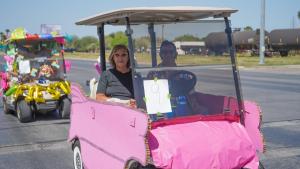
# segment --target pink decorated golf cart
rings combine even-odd
[[[99,14],[80,20],[75,24],[97,26],[100,43],[100,63],[102,71],[106,69],[105,52],[110,52],[108,47],[105,47],[105,29],[124,30],[128,38],[127,42],[130,54],[134,92],[137,108],[130,108],[124,100],[112,99],[112,101],[101,102],[87,96],[78,84],[71,84],[72,95],[71,118],[71,124],[69,132],[69,140],[72,144],[74,155],[74,168],[79,169],[85,168],[92,169],[140,169],[144,168],[153,169],[157,168],[170,169],[221,169],[244,168],[254,169],[263,168],[259,161],[259,153],[263,151],[263,139],[260,132],[261,112],[256,103],[249,101],[244,101],[242,97],[239,75],[234,49],[232,43],[232,37],[229,16],[238,10],[226,8],[189,7],[143,7],[138,8],[127,8]],[[226,31],[229,46],[223,56],[214,56],[205,46],[204,40],[208,33]],[[176,64],[168,66],[160,63],[167,53],[174,54]],[[176,48],[167,51],[159,46],[166,40],[173,43]]]

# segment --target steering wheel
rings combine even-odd
[[[191,91],[194,87],[195,86],[197,81],[196,76],[196,75],[191,72],[184,70],[178,70],[170,75],[169,79],[170,83],[170,92],[174,95],[176,96],[185,95]]]
[[[147,78],[152,79],[154,79],[156,77],[160,79],[168,79],[169,75],[168,77],[168,71],[164,70],[162,71],[150,71],[147,76]]]

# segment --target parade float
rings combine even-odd
[[[262,116],[260,108],[255,102],[243,100],[239,74],[234,47],[232,43],[232,33],[229,16],[238,11],[230,8],[191,7],[183,6],[181,7],[142,7],[121,9],[98,14],[78,21],[77,25],[97,26],[97,31],[100,43],[100,59],[101,71],[106,70],[105,54],[106,50],[105,28],[125,29],[128,44],[136,108],[125,105],[126,101],[118,99],[110,99],[106,101],[99,101],[87,96],[78,84],[71,84],[72,92],[71,122],[69,132],[69,140],[72,144],[74,168],[79,169],[87,168],[94,169],[158,169],[231,169],[246,168],[251,169],[264,168],[259,161],[260,154],[264,151],[263,137],[260,132],[260,125]],[[191,49],[200,49],[204,39],[210,32],[226,32],[229,49],[224,57],[209,56],[202,52],[176,56],[176,65],[163,66],[159,63],[164,52],[178,55],[180,48]],[[187,46],[176,46],[176,49],[163,51],[159,46],[166,40],[174,42],[182,37],[193,37],[198,43],[179,43]]]
[[[22,28],[16,28],[7,39],[2,41],[1,48],[4,53],[1,74],[1,87],[3,102],[3,112],[6,114],[16,112],[16,115],[20,122],[29,122],[35,119],[37,113],[47,114],[45,113],[56,111],[60,118],[68,118],[70,113],[70,105],[71,101],[69,96],[70,92],[70,83],[66,79],[66,71],[70,68],[70,64],[67,64],[63,56],[63,46],[65,42],[65,37],[55,33],[49,34],[31,34]]]

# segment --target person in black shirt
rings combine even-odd
[[[159,67],[175,67],[177,66],[176,61],[178,53],[177,53],[175,44],[173,42],[166,40],[162,42],[160,48],[160,53],[161,63],[156,66]],[[150,71],[148,75],[147,74],[148,78],[152,79],[155,77],[162,79],[167,79],[173,74],[177,72],[177,71],[173,69],[174,70],[166,70],[154,71]]]
[[[157,67],[172,67],[177,66],[175,60],[176,62],[177,55],[176,46],[171,42],[167,40],[166,40],[161,43],[160,51],[161,63],[157,65],[159,66]]]
[[[110,101],[115,99],[122,100],[128,100],[128,105],[129,103],[132,107],[133,106],[135,105],[133,89],[133,85],[130,66],[129,52],[127,47],[124,45],[116,45],[112,50],[110,55],[109,58],[110,63],[113,68],[108,70],[104,71],[101,75],[98,85],[96,97],[96,100],[105,101]]]

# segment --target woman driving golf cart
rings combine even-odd
[[[110,55],[109,58],[110,64],[111,64],[113,68],[103,72],[98,83],[97,93],[96,96],[96,100],[105,101],[117,101],[121,102],[121,100],[125,100],[126,101],[123,101],[132,106],[136,105],[135,104],[134,97],[131,71],[130,66],[129,52],[126,46],[124,45],[116,45],[112,50]]]

